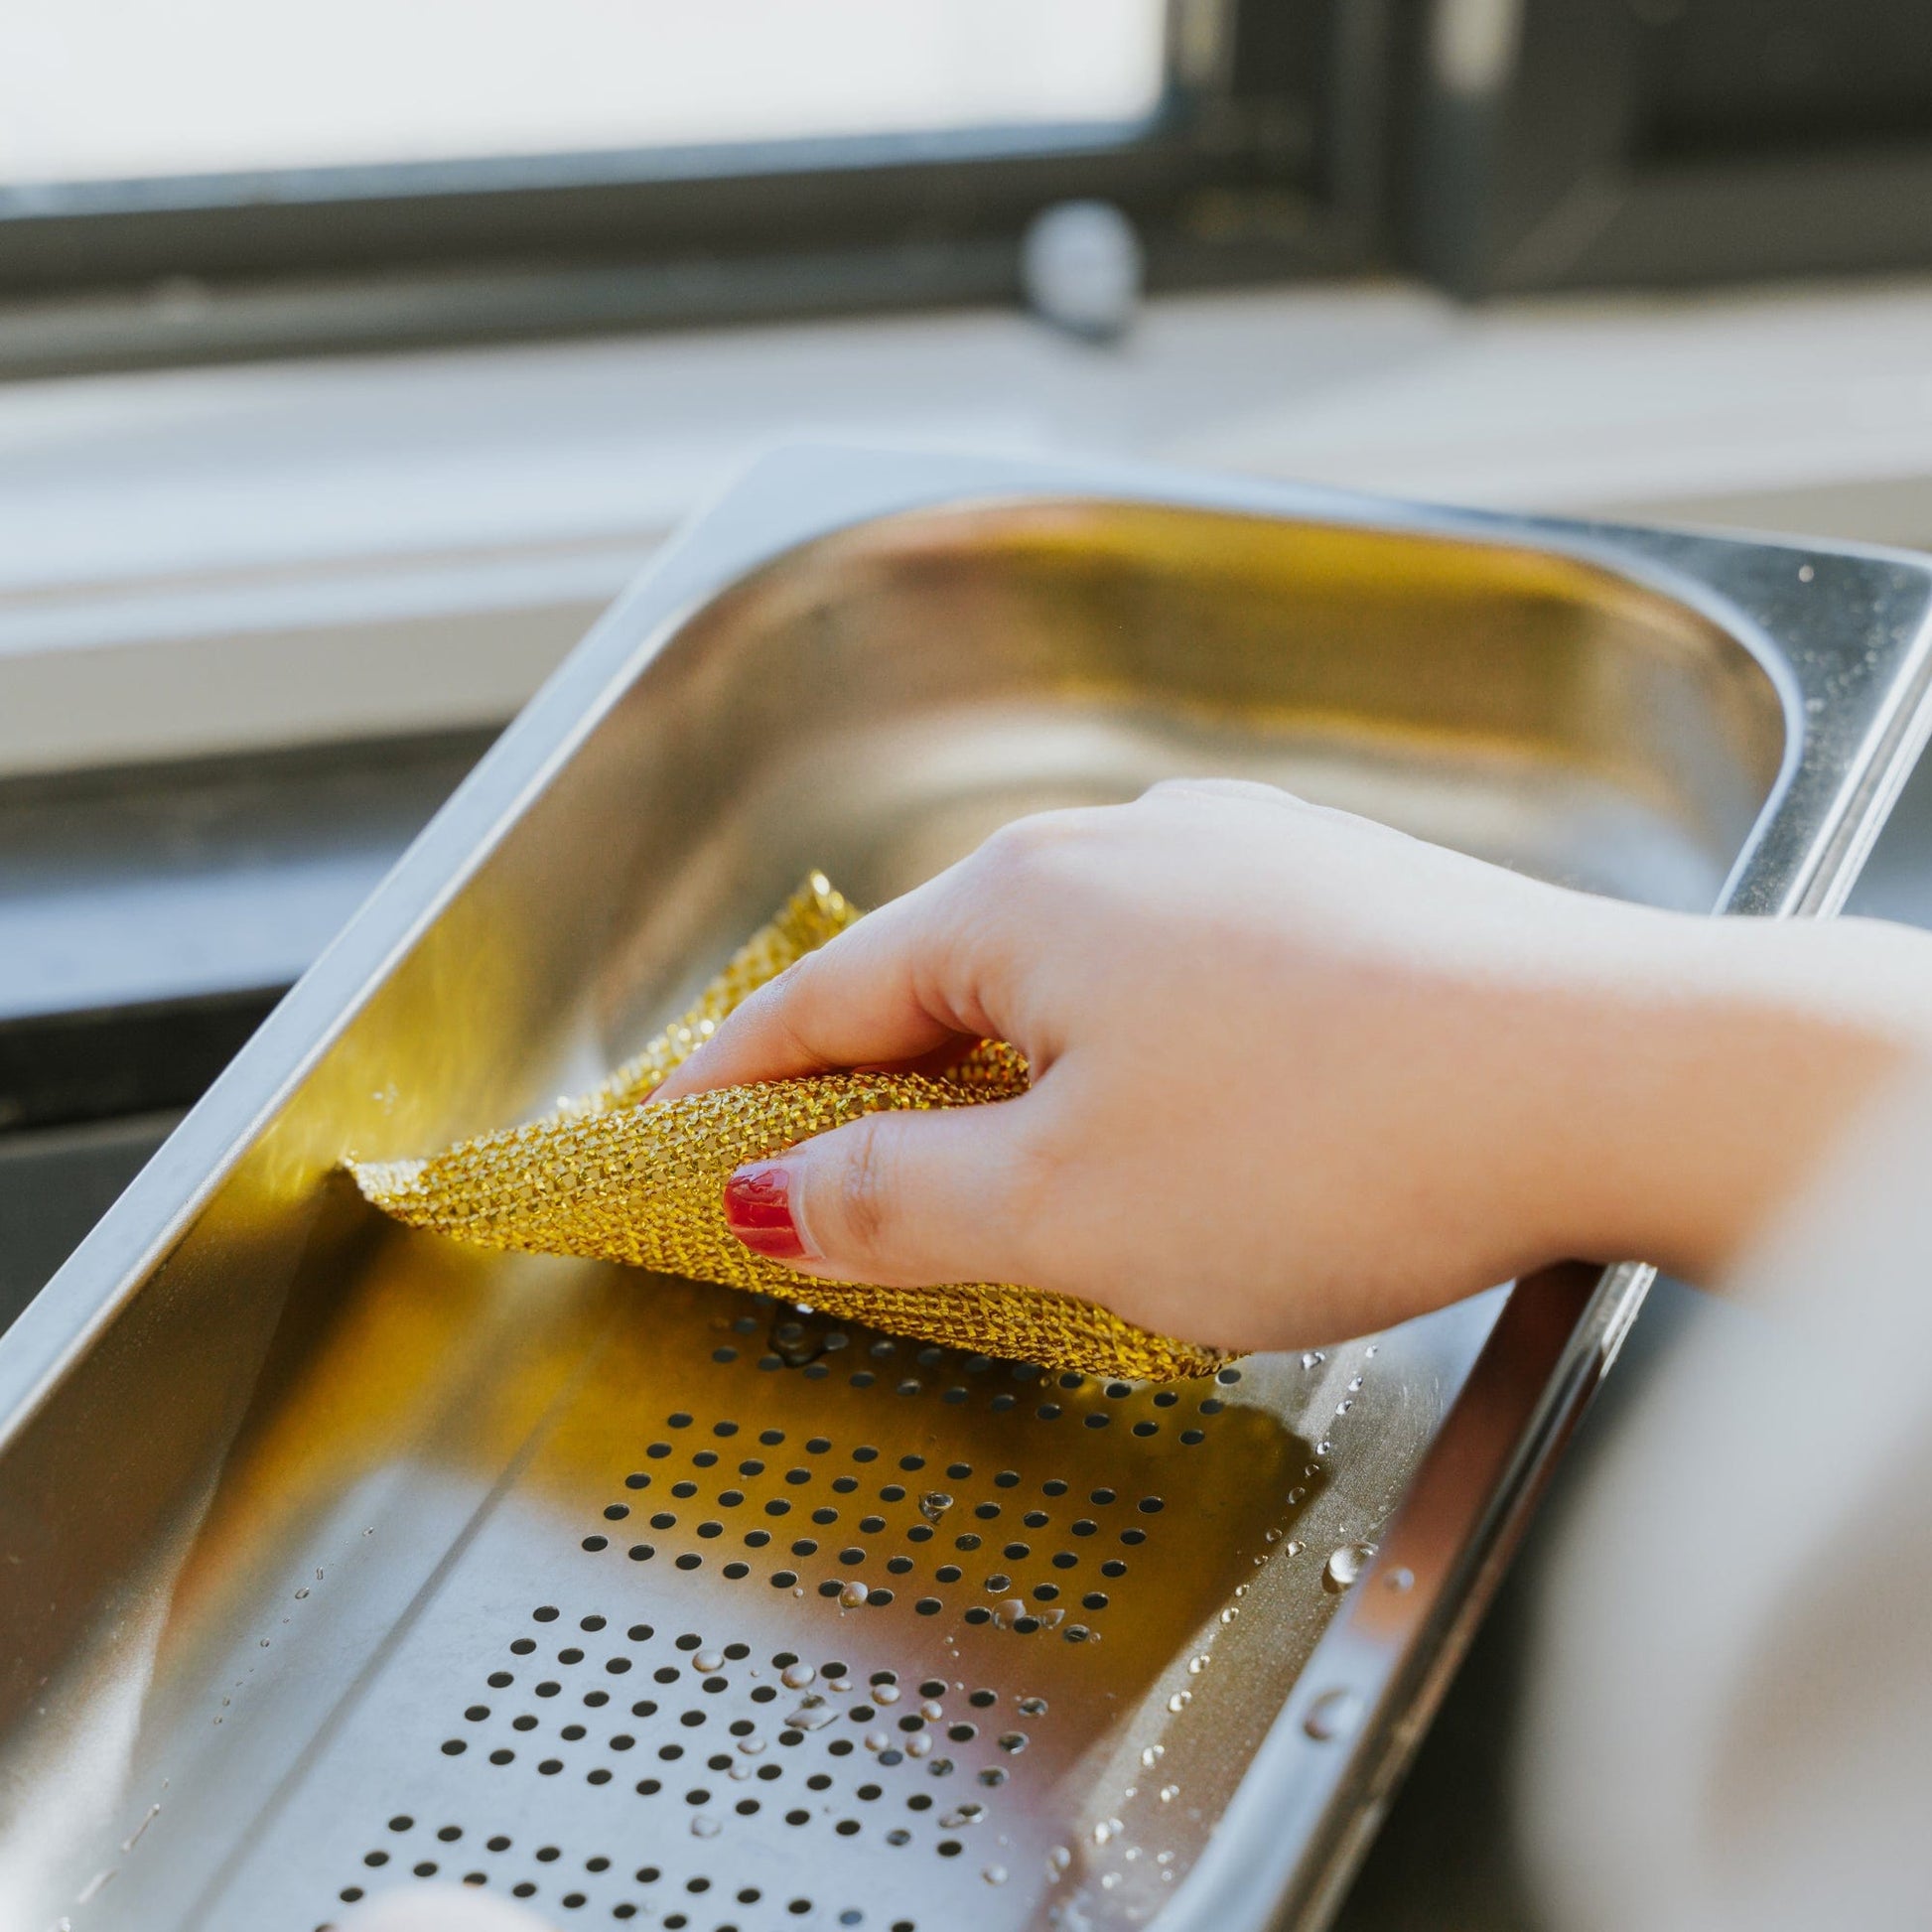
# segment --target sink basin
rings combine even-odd
[[[11,1637],[0,1692],[0,1886],[13,1924],[213,1932],[325,1926],[359,1897],[435,1875],[525,1899],[554,1924],[650,1918],[679,1929],[1317,1925],[1330,1909],[1458,1657],[1540,1484],[1642,1301],[1648,1270],[1567,1268],[1321,1355],[1251,1358],[1216,1381],[1155,1391],[924,1348],[738,1294],[610,1268],[471,1251],[383,1223],[334,1172],[343,1154],[400,1158],[545,1109],[647,1038],[812,865],[864,903],[903,891],[1021,812],[1123,797],[1183,772],[1262,777],[1546,877],[1665,905],[1817,916],[1841,901],[1921,739],[1930,578],[1911,558],[1417,509],[1313,492],[1108,471],[819,451],[772,458],[705,516],[599,625],[0,1344],[0,1610]]]

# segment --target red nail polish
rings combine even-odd
[[[726,1220],[733,1234],[755,1252],[778,1261],[805,1259],[810,1254],[796,1226],[790,1203],[791,1174],[783,1166],[773,1163],[753,1163],[739,1169],[725,1182],[723,1202]]]

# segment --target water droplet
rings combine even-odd
[[[702,1839],[710,1839],[718,1836],[721,1828],[719,1821],[715,1818],[699,1813],[691,1818],[690,1825],[691,1834]]]
[[[1289,1491],[1287,1501],[1291,1507],[1298,1505],[1306,1498],[1306,1488],[1298,1486]]]
[[[151,1804],[141,1821],[127,1839],[122,1842],[121,1849],[123,1853],[131,1852],[162,1809],[159,1802]]]
[[[870,1594],[869,1586],[856,1580],[847,1582],[840,1589],[838,1599],[841,1608],[852,1608],[864,1605],[868,1600]]]
[[[748,1781],[756,1775],[757,1767],[743,1760],[736,1760],[731,1763],[727,1772],[728,1777],[734,1781]]]
[[[814,1666],[801,1662],[795,1662],[783,1668],[779,1681],[788,1689],[803,1690],[816,1679],[817,1672]]]
[[[1117,1871],[1109,1871],[1102,1874],[1100,1880],[1102,1888],[1110,1890],[1116,1888],[1121,1881],[1121,1874]]]
[[[1298,1556],[1302,1553],[1306,1546],[1301,1540],[1291,1540],[1284,1548],[1283,1554],[1290,1557]]]
[[[954,1761],[950,1757],[942,1756],[933,1759],[928,1768],[929,1774],[938,1777],[950,1775],[955,1769]]]
[[[1347,1384],[1348,1391],[1359,1392],[1364,1384],[1364,1377],[1358,1373]]]
[[[708,1675],[722,1671],[726,1660],[720,1650],[699,1650],[692,1659],[693,1668],[700,1673]]]
[[[1186,1666],[1187,1672],[1191,1675],[1199,1675],[1207,1668],[1211,1658],[1204,1653],[1190,1658]]]
[[[1156,1863],[1163,1867],[1171,1864],[1174,1856],[1172,1851],[1164,1851],[1156,1855]]]
[[[1301,1364],[1305,1370],[1311,1370],[1321,1364],[1325,1359],[1325,1352],[1318,1350],[1307,1350],[1301,1355]]]
[[[307,1586],[296,1588],[294,1595],[297,1600],[305,1599],[311,1594],[310,1589]]]
[[[1005,1784],[1008,1780],[1009,1774],[1004,1768],[996,1766],[982,1768],[978,1774],[978,1781],[983,1787],[996,1788]]]
[[[1317,1741],[1330,1741],[1345,1734],[1354,1727],[1361,1711],[1361,1700],[1357,1694],[1348,1689],[1334,1689],[1323,1693],[1311,1704],[1304,1720],[1303,1728],[1308,1735]]]
[[[1164,1804],[1171,1803],[1179,1793],[1179,1787],[1174,1784],[1169,1784],[1162,1787],[1159,1794],[1160,1801]]]
[[[1018,1701],[1017,1707],[1022,1716],[1036,1717],[1045,1715],[1048,1708],[1046,1700],[1041,1697],[1030,1695],[1021,1697]]]
[[[1364,1567],[1374,1554],[1373,1547],[1366,1545],[1343,1545],[1330,1554],[1323,1569],[1322,1580],[1324,1587],[1333,1592],[1344,1591],[1357,1581]]]
[[[826,1680],[825,1689],[832,1693],[842,1695],[850,1691],[852,1687],[849,1679],[842,1677],[833,1677]]]
[[[1316,1444],[1317,1451],[1323,1454],[1332,1453],[1333,1449],[1332,1439],[1324,1438]]]
[[[891,1745],[892,1741],[890,1733],[880,1730],[868,1731],[864,1736],[863,1742],[866,1749],[875,1752],[883,1751]]]
[[[1000,1735],[998,1739],[999,1748],[1010,1754],[1016,1754],[1025,1750],[1029,1742],[1028,1734],[1020,1731],[1010,1731]]]
[[[1140,1755],[1143,1768],[1153,1768],[1165,1754],[1165,1744],[1155,1743],[1144,1747]]]
[[[946,1492],[933,1490],[922,1493],[917,1502],[918,1512],[927,1523],[936,1524],[953,1505],[954,1498]]]
[[[1239,1609],[1231,1605],[1223,1608],[1219,1613],[1218,1620],[1223,1626],[1231,1625],[1238,1615]]]
[[[939,1821],[941,1829],[948,1830],[961,1829],[978,1823],[984,1815],[984,1807],[976,1802],[966,1802],[947,1812]]]
[[[786,1720],[788,1726],[802,1730],[812,1731],[823,1727],[834,1721],[836,1714],[823,1697],[814,1694],[806,1697],[795,1711]]]
[[[1026,1602],[1018,1598],[1010,1598],[998,1603],[993,1614],[994,1622],[1000,1629],[1011,1630],[1019,1620],[1028,1614]]]
[[[937,1700],[926,1700],[919,1708],[919,1714],[927,1723],[937,1723],[942,1719],[944,1714],[942,1705]]]
[[[871,1686],[869,1694],[871,1701],[877,1705],[888,1706],[897,1702],[902,1694],[897,1684],[886,1682]]]
[[[1064,1619],[1066,1613],[1062,1607],[1054,1606],[1035,1613],[1042,1629],[1049,1631],[1057,1627]],[[1094,1642],[1100,1641],[1100,1632],[1091,1631],[1088,1640]]]
[[[1265,1533],[1265,1541],[1272,1544],[1281,1540],[1283,1532],[1278,1527],[1270,1527]],[[1295,1500],[1292,1492],[1290,1500]]]
[[[990,1864],[981,1871],[982,1880],[991,1885],[1001,1885],[1007,1881],[1008,1875],[1006,1867],[998,1864]]]
[[[1110,1842],[1114,1835],[1114,1827],[1111,1821],[1103,1820],[1095,1823],[1091,1830],[1092,1841],[1097,1846],[1104,1846]]]
[[[1184,1690],[1173,1694],[1168,1701],[1168,1710],[1174,1715],[1184,1710],[1191,1702],[1191,1694]]]
[[[763,1737],[755,1734],[739,1738],[737,1745],[738,1751],[747,1756],[755,1756],[762,1754],[766,1747],[766,1743]]]
[[[1403,1592],[1413,1587],[1415,1581],[1414,1573],[1406,1567],[1398,1566],[1388,1572],[1384,1579],[1385,1587],[1394,1591]]]
[[[1367,1345],[1364,1351],[1365,1358],[1373,1358],[1379,1353],[1379,1344],[1372,1343]]]
[[[1062,1846],[1055,1846],[1047,1853],[1047,1862],[1050,1874],[1056,1876],[1069,1868],[1072,1861],[1072,1855],[1069,1848]]]
[[[902,1747],[909,1758],[920,1759],[928,1755],[933,1747],[930,1735],[922,1731],[913,1734],[906,1738]]]

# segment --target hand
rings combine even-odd
[[[870,1116],[734,1175],[726,1200],[742,1239],[811,1274],[901,1285],[1000,1279],[1067,1291],[1159,1330],[1236,1348],[1302,1345],[1370,1330],[1559,1259],[1643,1257],[1703,1280],[1719,1274],[1875,1083],[1925,1036],[1932,945],[1923,934],[1862,922],[1787,924],[1668,913],[1548,886],[1258,784],[1164,783],[1132,805],[1044,814],[1008,827],[958,866],[865,919],[750,999],[663,1089],[661,1098],[737,1083],[957,1053],[982,1035],[1008,1038],[1030,1056],[1032,1091],[992,1107]]]

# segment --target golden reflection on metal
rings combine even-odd
[[[1812,552],[1816,582],[1764,547],[1388,510],[1378,527],[1284,513],[1074,497],[1024,473],[964,503],[945,464],[856,486],[872,460],[819,454],[731,497],[582,650],[20,1326],[0,1496],[0,1778],[74,1803],[15,1807],[5,1898],[20,1923],[96,1932],[245,1932],[343,1922],[357,1892],[483,1877],[553,1924],[828,1925],[1019,1932],[1059,1924],[1227,1932],[1314,1922],[1402,1740],[1419,1729],[1474,1586],[1593,1380],[1598,1335],[1537,1294],[1510,1302],[1518,1345],[1474,1358],[1488,1315],[1459,1310],[1311,1359],[1255,1355],[1210,1381],[1150,1388],[1036,1374],[715,1287],[585,1262],[496,1252],[386,1226],[337,1170],[345,1149],[393,1161],[537,1115],[693,1005],[709,972],[813,864],[866,904],[907,891],[1014,817],[1201,773],[1262,778],[1532,873],[1657,904],[1710,906],[1780,770],[1778,687],[1714,612],[1735,599],[1816,712],[1735,893],[1746,909],[1816,908],[1858,850],[1846,814],[1881,780],[1914,696],[1923,582],[1900,563]],[[782,1742],[779,1653],[848,1667],[837,1723]],[[1413,1588],[1323,1588],[1327,1556],[1360,1544],[1413,1571]],[[1351,1738],[1312,1741],[1298,1701],[1337,1682],[1369,1701]],[[929,1672],[945,1691],[927,1754],[884,1762]],[[714,1640],[746,1646],[708,1691],[695,1659]],[[851,1717],[876,1671],[902,1694]]]
[[[613,1261],[744,1290],[766,1292],[900,1335],[1062,1370],[1162,1382],[1209,1374],[1230,1357],[1219,1351],[1150,1333],[1093,1305],[1057,1293],[979,1282],[913,1289],[820,1281],[754,1252],[732,1234],[722,1210],[722,1187],[734,1169],[870,1114],[995,1103],[1024,1093],[1029,1079],[1024,1057],[1005,1042],[988,1041],[937,1077],[908,1072],[840,1073],[734,1087],[649,1106],[650,1095],[745,998],[857,919],[857,909],[816,871],[771,920],[741,947],[692,1008],[591,1092],[532,1123],[466,1141],[424,1160],[347,1164],[366,1198],[399,1220],[483,1247]]]

